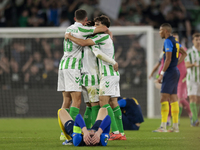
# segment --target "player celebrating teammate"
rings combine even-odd
[[[198,126],[199,125],[198,116],[198,112],[199,106],[197,106],[197,102],[199,102],[200,104],[200,33],[197,33],[193,34],[193,41],[192,41],[194,45],[192,48],[188,49],[187,53],[188,55],[185,60],[187,69],[187,80],[188,92],[190,103],[190,108],[192,112],[193,116],[193,123],[190,125],[194,126]]]
[[[58,118],[60,127],[63,131],[63,132],[67,137],[73,139],[68,141],[63,142],[63,145],[71,145],[71,142],[73,142],[73,145],[76,146],[87,146],[91,145],[102,146],[106,146],[108,141],[109,135],[110,125],[111,121],[106,109],[105,108],[101,108],[99,111],[96,122],[90,130],[87,130],[85,123],[83,119],[80,114],[76,116],[75,122],[68,113],[65,109],[59,109],[58,112]]]
[[[81,75],[80,71],[81,67],[82,49],[82,47],[73,42],[69,40],[64,40],[64,54],[60,62],[58,74],[58,86],[57,90],[62,92],[63,97],[63,101],[62,108],[66,108],[69,112],[70,103],[71,105],[70,111],[70,116],[74,119],[79,112],[81,101],[81,93],[82,89],[80,83],[81,79]],[[76,37],[84,39],[89,35],[100,32],[104,32],[108,31],[108,27],[90,27],[84,26],[87,22],[87,14],[85,10],[80,9],[75,11],[75,20],[76,22],[74,24],[67,28],[66,33],[72,32],[75,37]],[[72,105],[71,103],[71,99],[72,101]]]
[[[121,117],[121,113],[120,108],[117,102],[117,97],[121,96],[120,95],[119,82],[119,72],[114,71],[113,66],[105,61],[99,60],[100,83],[99,96],[100,106],[104,108],[107,108],[109,116],[111,117],[111,127],[114,134],[112,134],[109,140],[126,140],[126,138],[124,134],[123,126]],[[110,57],[114,59],[114,51],[113,42],[109,35],[107,34],[98,34],[93,37],[86,40],[79,39],[74,37],[69,34],[68,35],[67,39],[68,38],[74,42],[82,46],[96,45],[97,43],[100,47],[100,50]],[[110,21],[108,17],[103,15],[94,19],[95,25],[96,26],[105,26],[109,27],[110,25]],[[109,104],[109,101],[112,107],[114,109],[112,110]]]
[[[171,106],[171,111],[173,122],[173,126],[171,130],[168,131],[173,132],[179,132],[178,123],[179,106],[178,102],[177,93],[177,87],[179,79],[180,74],[177,65],[181,63],[187,55],[185,51],[175,39],[171,34],[172,28],[170,24],[166,23],[165,23],[160,26],[160,31],[159,31],[161,38],[165,39],[164,43],[164,47],[163,51],[164,55],[164,66],[158,79],[158,83],[162,83],[161,92],[161,125],[159,129],[152,131],[155,132],[167,132],[166,127],[168,114],[169,112],[169,104],[168,99],[170,100]],[[179,58],[179,52],[183,55]]]
[[[113,59],[108,56],[101,51],[100,50],[98,45],[93,45],[95,46],[85,46],[83,51],[82,60],[82,67],[81,71],[82,77],[82,83],[83,89],[82,93],[84,98],[84,101],[86,104],[87,105],[86,110],[84,114],[84,120],[86,124],[86,127],[89,128],[93,125],[96,119],[98,113],[99,107],[100,109],[99,102],[99,81],[100,83],[99,77],[98,62],[97,58],[98,58],[105,61],[110,64],[114,65],[114,68],[118,69],[118,63]]]

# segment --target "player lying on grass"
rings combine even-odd
[[[109,135],[111,120],[109,116],[106,108],[101,108],[98,113],[98,115],[96,121],[90,130],[87,129],[84,121],[81,115],[79,113],[76,117],[75,122],[64,108],[58,110],[58,118],[59,124],[63,132],[68,140],[67,139],[64,143],[63,141],[63,145],[72,145],[72,142],[74,146],[106,146],[109,138]]]
[[[118,99],[118,103],[121,109],[122,113],[122,118],[123,126],[124,130],[139,130],[140,126],[141,123],[144,122],[144,121],[141,108],[138,102],[135,98],[123,98],[119,97]]]

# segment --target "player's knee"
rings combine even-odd
[[[108,115],[107,108],[100,108],[99,111],[99,113],[107,113]]]
[[[73,105],[74,106],[78,108],[80,107],[81,103],[81,99],[79,100],[74,100],[72,101]]]
[[[190,103],[191,102],[197,102],[197,100],[196,96],[192,95],[193,96],[189,96]]]

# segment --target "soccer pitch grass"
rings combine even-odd
[[[160,124],[160,119],[145,119],[145,122],[141,126],[140,131],[124,131],[127,137],[127,141],[109,141],[107,146],[105,147],[100,146],[96,147],[87,147],[63,146],[61,141],[59,140],[60,130],[56,118],[41,118],[39,119],[0,119],[0,150],[62,150],[66,149],[69,150],[77,150],[75,149],[86,150],[90,149],[93,150],[99,149],[112,150],[121,150],[125,149],[138,150],[194,150],[200,150],[200,127],[190,127],[189,118],[181,118],[180,133],[153,133],[152,130],[155,130]]]

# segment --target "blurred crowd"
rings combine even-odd
[[[63,54],[63,38],[20,38],[1,38],[0,41],[0,89],[36,89],[45,88],[56,89],[57,85],[57,80],[59,63],[61,58]],[[123,89],[131,88],[129,87],[134,86],[141,86],[145,83],[143,79],[146,79],[146,59],[145,48],[141,47],[139,40],[144,36],[139,34],[137,35],[130,35],[114,36],[114,44],[116,51],[116,60],[119,64],[120,71],[121,75],[121,84]]]
[[[53,38],[44,39],[34,38],[28,39],[8,39],[10,40],[1,39],[0,60],[0,89],[31,89],[38,88],[36,89],[45,88],[51,88],[56,89],[57,85],[57,76],[59,64],[61,58],[63,53],[62,43],[63,39]]]
[[[62,38],[42,38],[14,39],[0,39],[0,89],[25,88],[23,89],[40,88],[56,88],[57,84],[57,72],[60,59],[63,53]],[[179,33],[180,40],[185,42],[187,47],[191,47],[191,36],[193,32],[200,31],[200,0],[122,0],[121,6],[119,10],[118,19],[111,19],[111,26],[127,26],[150,25],[157,29],[162,23],[167,22],[171,24],[174,29]],[[65,28],[74,23],[74,13],[78,8],[87,10],[89,20],[102,14],[103,14],[99,8],[100,0],[0,0],[0,27],[65,27]],[[144,34],[139,35],[119,36],[114,36],[114,41],[116,53],[116,60],[118,61],[121,75],[121,86],[123,90],[134,86],[146,86],[146,47],[142,47],[140,41]]]
[[[89,20],[97,16],[103,14],[99,8],[100,0],[0,0],[0,27],[36,27],[53,26],[57,26],[66,27],[74,23],[74,14],[75,10],[79,9],[84,9],[87,11]],[[200,31],[200,18],[198,14],[200,13],[200,0],[135,0],[121,0],[121,6],[119,12],[118,19],[112,21],[112,25],[126,26],[129,25],[151,25],[155,28],[159,28],[159,27],[163,22],[167,22],[171,24],[173,28],[179,31],[181,37],[185,37],[190,40],[192,30],[196,30]]]

